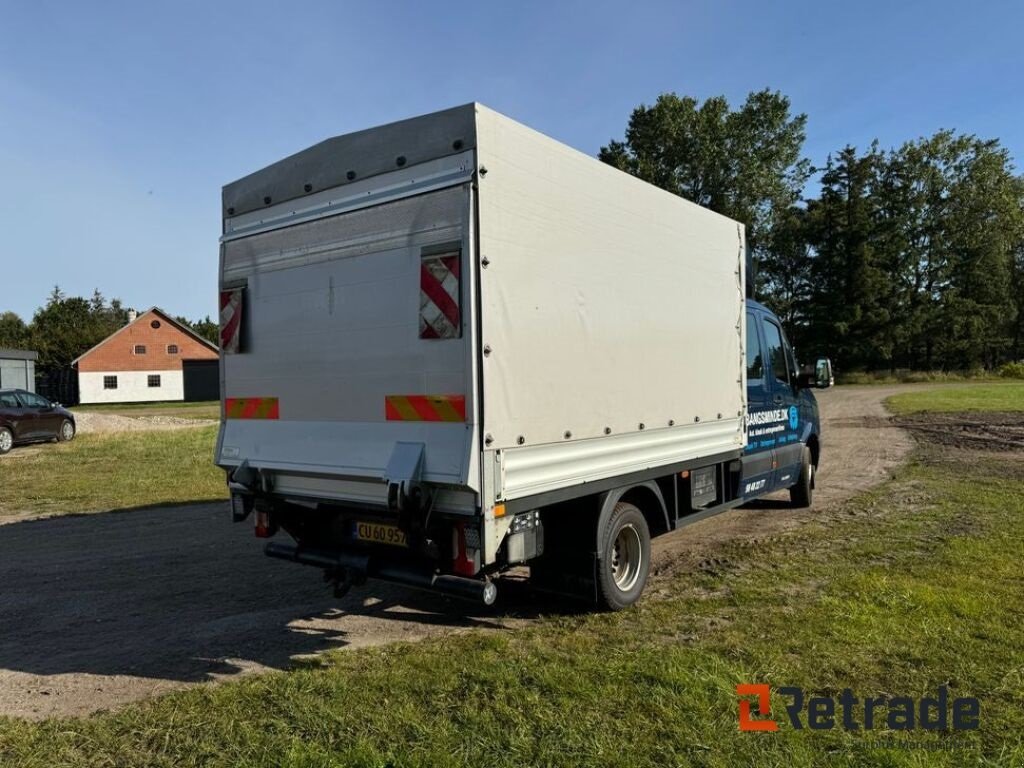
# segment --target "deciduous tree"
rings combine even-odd
[[[792,115],[789,99],[776,91],[765,90],[749,94],[744,104],[734,111],[723,95],[700,101],[672,93],[660,95],[653,106],[639,105],[630,116],[623,141],[612,141],[600,150],[599,159],[658,186],[746,224],[748,245],[759,256],[771,243],[771,233],[779,217],[788,215],[799,196],[809,171],[808,161],[800,156],[805,136],[806,115]]]

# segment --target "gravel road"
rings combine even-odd
[[[34,719],[92,713],[193,684],[224,680],[255,671],[286,668],[292,658],[332,648],[355,647],[406,640],[477,627],[511,628],[542,609],[519,579],[507,578],[499,584],[499,605],[493,610],[479,610],[468,603],[375,582],[339,601],[332,598],[314,570],[264,558],[260,543],[243,527],[230,524],[225,504],[201,504],[22,522],[0,526],[0,714]],[[909,435],[888,423],[881,401],[899,388],[843,387],[819,395],[824,419],[823,456],[813,510],[797,512],[770,500],[704,521],[655,540],[654,593],[664,572],[689,568],[712,556],[720,543],[781,533],[853,494],[884,480],[911,447]]]
[[[74,412],[77,429],[80,434],[128,432],[155,430],[177,429],[206,426],[216,424],[214,420],[185,418],[171,415],[126,416],[118,414],[95,411],[79,411]]]

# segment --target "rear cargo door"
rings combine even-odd
[[[471,189],[465,183],[237,237],[226,236],[222,253],[222,395],[225,403],[218,463],[277,470],[281,489],[308,487],[329,477],[379,484],[399,442],[424,445],[424,480],[475,487],[478,470],[471,460],[474,413],[472,335],[467,308],[471,306],[470,255]]]

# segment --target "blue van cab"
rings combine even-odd
[[[818,405],[811,388],[826,388],[832,384],[831,363],[826,359],[818,360],[811,366],[800,368],[781,323],[774,313],[753,299],[746,299],[746,371],[748,400],[747,423],[747,444],[742,461],[741,497],[746,501],[779,490],[789,489],[793,506],[810,507],[815,476],[821,453],[821,431]]]

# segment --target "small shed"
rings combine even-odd
[[[0,388],[17,388],[35,392],[35,364],[39,354],[35,351],[8,349],[0,349]]]

